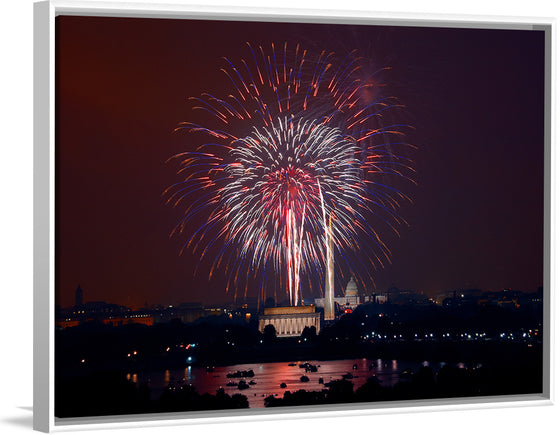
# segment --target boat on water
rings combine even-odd
[[[317,366],[306,362],[307,363],[300,364],[299,367],[305,369],[306,372],[317,372]]]
[[[242,380],[240,380],[238,385],[238,389],[241,390],[247,389],[250,388],[246,381]]]
[[[237,371],[233,373],[230,373],[226,374],[226,377],[229,378],[234,378],[251,377],[255,377],[254,372],[251,368],[250,370]]]

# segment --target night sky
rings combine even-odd
[[[189,136],[173,131],[178,124],[193,117],[187,98],[206,91],[224,93],[229,87],[221,71],[224,56],[234,60],[246,56],[246,41],[265,45],[298,42],[315,53],[324,49],[345,52],[356,49],[379,67],[392,67],[384,77],[390,94],[407,107],[400,112],[401,121],[414,126],[406,138],[418,148],[414,155],[418,185],[405,187],[414,202],[403,206],[399,213],[410,224],[399,228],[400,238],[380,229],[392,252],[392,263],[374,275],[378,293],[393,285],[432,294],[460,288],[535,290],[543,283],[544,31],[483,30],[229,22],[121,18],[57,17],[56,26],[56,304],[63,306],[73,305],[75,288],[80,284],[86,301],[101,300],[139,308],[147,304],[175,304],[183,301],[216,303],[228,300],[220,275],[208,283],[208,273],[193,274],[194,257],[189,253],[178,255],[185,238],[169,236],[183,212],[166,205],[162,192],[177,180],[176,167],[165,160],[189,147]]]

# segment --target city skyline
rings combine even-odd
[[[221,86],[223,79],[218,76],[221,56],[235,57],[246,40],[284,41],[291,37],[296,27],[303,42],[318,50],[329,48],[357,49],[371,56],[378,65],[392,67],[385,80],[406,108],[406,122],[416,128],[407,139],[419,148],[415,154],[418,187],[409,192],[415,203],[403,207],[400,213],[410,226],[399,227],[400,237],[388,236],[393,262],[374,274],[379,293],[394,285],[434,294],[463,287],[533,291],[543,284],[544,84],[544,32],[337,26],[103,18],[58,17],[57,32],[57,270],[56,304],[70,306],[78,283],[92,299],[141,307],[145,301],[225,301],[225,278],[219,275],[210,283],[203,272],[193,277],[194,254],[178,255],[182,240],[168,237],[181,213],[164,205],[163,191],[175,181],[174,170],[164,163],[170,156],[185,149],[188,138],[172,130],[189,117],[187,97]],[[197,32],[209,32],[208,42],[193,42]],[[317,284],[312,296],[319,296]]]
[[[210,301],[197,300],[155,301],[145,301],[140,305],[133,304],[129,305],[118,303],[111,299],[102,300],[89,298],[86,293],[79,284],[74,293],[73,300],[66,306],[57,304],[57,308],[70,309],[76,307],[103,304],[110,306],[118,306],[136,311],[172,308],[183,306],[222,307],[249,307],[253,309],[266,305],[266,301],[259,302],[257,296],[237,299],[232,298],[228,299],[225,293],[223,299],[214,299]],[[377,298],[388,298],[389,294],[411,295],[417,298],[422,298],[434,304],[441,304],[443,299],[461,297],[456,295],[473,293],[490,294],[498,297],[502,294],[523,294],[527,295],[534,294],[542,295],[543,286],[530,290],[517,290],[506,288],[497,290],[466,287],[449,289],[436,294],[420,292],[412,289],[393,286],[383,290],[378,290],[370,293],[357,291],[362,302],[373,301]],[[312,295],[303,299],[303,305],[316,304],[317,300],[324,299],[324,294],[319,297]],[[334,299],[344,299],[348,283],[335,291]],[[275,304],[280,306],[289,302],[287,299],[277,300],[270,296],[269,300],[274,300]]]

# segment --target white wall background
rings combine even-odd
[[[29,432],[32,426],[32,240],[33,235],[32,108],[32,43],[33,27],[32,16],[33,0],[11,0],[2,2],[0,33],[1,55],[0,133],[0,327],[0,432],[6,434]],[[174,426],[161,428],[120,429],[119,434],[148,434],[157,431],[163,434],[180,434],[193,430],[210,434],[219,432],[234,434],[263,432],[268,435],[286,433],[319,433],[332,434],[353,431],[370,434],[481,434],[500,433],[504,434],[557,433],[560,420],[560,409],[556,406],[548,406],[460,411],[405,413],[351,417],[250,422],[204,426]],[[401,0],[381,1],[353,0],[340,1],[328,0],[272,0],[267,6],[277,7],[357,11],[432,13],[510,16],[560,17],[560,2],[540,0],[517,1],[513,0],[474,0],[459,2],[440,0],[407,1]],[[239,6],[258,6],[264,4],[257,0],[191,0],[196,4]],[[553,180],[553,227],[559,220],[554,219],[558,197],[557,182]],[[188,0],[151,0],[150,3],[185,4]],[[558,246],[558,238],[553,229],[553,248]],[[553,172],[560,167],[553,154]],[[113,431],[94,430],[89,433],[118,433]],[[559,309],[556,296],[555,313]],[[557,270],[558,260],[551,267]],[[553,364],[558,368],[557,359]]]

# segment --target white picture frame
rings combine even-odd
[[[106,418],[68,424],[57,422],[54,416],[54,244],[54,48],[54,17],[61,14],[116,16],[222,18],[257,20],[263,17],[279,19],[327,22],[372,23],[392,23],[416,25],[420,23],[445,23],[449,25],[495,28],[518,28],[517,26],[542,26],[548,30],[548,70],[552,71],[547,80],[548,149],[545,155],[545,175],[551,180],[551,173],[546,174],[546,169],[553,163],[554,153],[549,147],[554,144],[553,127],[549,122],[553,119],[554,61],[554,20],[546,18],[504,18],[469,16],[446,16],[399,13],[364,13],[314,10],[296,11],[272,9],[209,7],[194,7],[181,5],[54,1],[35,3],[35,46],[34,165],[35,169],[34,192],[34,316],[34,429],[45,432],[86,428],[94,429],[135,428],[183,424],[201,424],[219,422],[265,421],[282,419],[317,418],[337,416],[364,418],[379,414],[388,416],[398,412],[477,410],[475,409],[544,405],[552,404],[552,376],[546,380],[544,395],[530,397],[462,400],[455,403],[391,403],[373,408],[362,406],[352,409],[337,406],[332,409],[316,411],[275,412],[264,415],[250,415],[184,416],[164,415],[156,417]],[[545,237],[545,263],[550,267],[545,273],[544,287],[548,290],[548,302],[545,306],[545,321],[550,326],[544,340],[552,345],[552,326],[553,296],[549,289],[553,289],[549,238]],[[545,206],[545,233],[550,234],[550,200]],[[548,348],[546,371],[551,371],[553,348]]]

